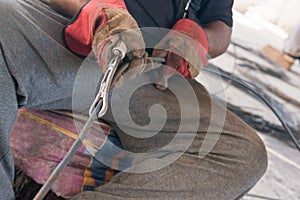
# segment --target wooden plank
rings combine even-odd
[[[294,58],[290,57],[289,55],[285,54],[277,49],[271,46],[272,45],[266,45],[261,51],[262,54],[269,59],[274,62],[288,70],[290,70],[290,69],[294,62]]]

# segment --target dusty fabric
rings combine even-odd
[[[14,155],[15,162],[15,166],[29,176],[39,184],[44,184],[53,170],[64,157],[71,146],[78,137],[78,128],[83,126],[84,120],[87,119],[83,116],[78,116],[68,112],[48,111],[39,111],[21,110],[19,114],[18,120],[11,133],[10,140],[10,145]],[[112,145],[122,148],[118,138],[109,126],[100,122],[95,122],[82,144],[68,166],[64,169],[52,188],[52,189],[58,196],[71,197],[83,191],[93,190],[97,187],[106,183],[122,168],[127,168],[130,164],[130,158],[125,157],[120,149],[113,148]],[[105,151],[105,158],[108,163],[115,163],[113,169],[97,160],[93,155],[96,154],[103,154],[99,151]],[[120,166],[118,164],[122,159],[126,159],[126,165]],[[77,128],[75,127],[74,120],[76,123]]]
[[[213,128],[208,135],[214,136],[220,128],[218,124],[220,118],[210,119],[210,108],[216,106],[218,112],[224,108],[212,102],[205,89],[198,83],[194,81],[189,82],[194,91],[186,94],[187,90],[175,81],[171,81],[170,86],[182,93],[184,98],[190,102],[185,104],[185,118],[180,119],[179,115],[183,112],[178,103],[176,96],[169,90],[162,92],[155,89],[151,83],[145,84],[136,91],[133,95],[128,108],[131,117],[138,126],[127,120],[125,110],[118,110],[118,105],[122,107],[124,98],[127,94],[125,88],[115,87],[115,93],[112,97],[116,114],[113,118],[110,110],[104,120],[112,126],[118,136],[123,147],[130,152],[151,152],[147,157],[141,156],[133,159],[134,165],[130,168],[131,172],[150,167],[157,168],[156,162],[162,160],[180,156],[177,160],[160,169],[145,173],[139,173],[121,172],[112,178],[110,182],[98,188],[96,192],[84,192],[74,199],[128,199],[132,198],[143,199],[204,199],[234,199],[243,194],[257,182],[266,169],[267,160],[264,145],[255,132],[227,110],[225,124],[218,142],[205,158],[200,158],[198,154],[209,124]],[[11,184],[13,177],[13,165],[11,152],[8,143],[8,136],[17,116],[17,108],[44,109],[74,109],[79,112],[84,112],[90,106],[94,96],[88,97],[84,93],[89,90],[94,91],[94,87],[99,81],[90,77],[101,77],[101,67],[88,62],[84,69],[91,64],[88,73],[77,74],[83,61],[67,50],[63,44],[61,32],[68,19],[58,14],[38,0],[0,0],[1,19],[0,17],[0,41],[1,45],[0,68],[1,75],[0,84],[0,135],[1,139],[0,154],[1,161],[0,172],[0,199],[13,199]],[[159,124],[164,121],[156,112],[160,107],[149,108],[154,104],[159,104],[166,108],[167,120],[158,133],[147,139],[156,131],[156,127],[146,126],[152,123]],[[176,139],[177,144],[169,148],[160,149],[168,144],[178,133],[180,137]],[[191,138],[193,142],[187,149],[183,148]],[[137,136],[145,136],[143,140],[129,135],[133,133]],[[182,119],[184,121],[182,129],[177,129]],[[196,93],[197,101],[193,102],[192,93]],[[74,98],[77,90],[80,90],[78,99]],[[200,114],[200,118],[192,118],[193,114]],[[82,80],[76,83],[75,78],[79,76]],[[127,131],[123,131],[119,126],[125,126]],[[122,86],[131,88],[127,83]],[[196,129],[190,128],[198,124]],[[117,124],[116,117],[120,120]],[[196,136],[192,134],[195,130]]]
[[[9,102],[16,102],[17,97],[16,96],[16,91],[14,87],[14,83],[7,68],[5,68],[5,62],[3,59],[3,52],[1,48],[0,55],[0,111],[1,109],[0,116],[0,183],[1,187],[0,192],[0,199],[12,199],[13,197],[12,185],[14,174],[14,165],[12,153],[9,148],[9,138],[8,131],[13,125],[17,117],[16,113],[18,108],[16,103],[12,104]]]
[[[254,131],[230,112],[226,110],[226,117],[224,126],[221,130],[221,135],[211,152],[203,158],[199,158],[199,152],[207,134],[218,135],[218,132],[213,132],[207,133],[209,126],[213,127],[213,130],[218,130],[218,118],[211,119],[211,108],[216,107],[215,111],[221,115],[223,107],[213,102],[203,86],[194,81],[190,81],[198,100],[197,102],[200,109],[200,114],[199,125],[192,143],[187,150],[180,149],[193,135],[193,131],[191,128],[195,122],[194,119],[188,119],[180,133],[179,126],[181,122],[180,115],[182,107],[175,96],[169,91],[160,92],[152,85],[147,85],[140,88],[136,91],[132,97],[130,105],[130,112],[134,122],[141,125],[149,123],[148,111],[151,105],[160,104],[165,108],[168,116],[167,121],[159,133],[152,137],[143,139],[134,137],[127,134],[118,127],[123,125],[127,127],[127,133],[136,132],[142,137],[145,134],[150,134],[156,130],[145,128],[140,130],[139,128],[125,124],[126,115],[121,113],[119,117],[124,119],[124,124],[116,124],[110,113],[105,118],[115,129],[120,138],[125,150],[132,152],[155,152],[141,161],[132,166],[128,172],[122,172],[112,178],[108,184],[98,187],[96,192],[85,192],[78,195],[73,199],[166,199],[236,199],[249,190],[265,172],[267,159],[264,145]],[[183,153],[180,157],[169,165],[161,169],[152,171],[147,173],[132,173],[135,171],[141,169],[146,166],[155,165],[156,161],[171,158],[179,152]],[[179,148],[164,150],[159,149],[170,143],[176,137],[176,146]],[[172,76],[169,85],[170,87],[175,86],[176,82]],[[115,93],[117,96],[122,94],[123,89]],[[191,108],[197,109],[191,100]],[[183,134],[177,139],[178,134]],[[158,120],[162,120],[158,115]]]
[[[47,6],[43,3],[39,1],[24,0],[10,0],[8,1],[0,0],[0,10],[1,14],[0,25],[0,104],[1,111],[0,118],[0,177],[0,200],[13,199],[13,191],[11,186],[14,175],[14,166],[13,157],[9,147],[9,132],[17,117],[17,113],[18,107],[45,108],[59,108],[72,109],[71,101],[73,81],[82,60],[76,57],[64,47],[61,35],[61,31],[63,27],[69,20],[54,12]]]
[[[51,7],[52,8],[58,12],[62,13],[63,15],[70,16],[70,17],[74,16],[79,9],[89,0],[53,0],[40,0],[43,2],[50,5]]]

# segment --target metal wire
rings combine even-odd
[[[94,110],[79,134],[79,137],[74,143],[64,158],[55,169],[51,174],[47,181],[39,191],[35,197],[34,196],[34,200],[42,200],[47,194],[57,179],[61,172],[71,160],[82,143],[83,139],[84,140],[89,129],[93,124],[93,122],[97,119],[97,115],[102,105],[102,100],[100,100],[98,104],[96,106]]]

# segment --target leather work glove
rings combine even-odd
[[[162,39],[154,48],[152,56],[159,58],[164,58],[167,60],[164,64],[168,66],[168,68],[163,68],[162,77],[158,81],[157,88],[162,90],[166,89],[168,83],[168,79],[177,72],[184,76],[186,78],[195,78],[199,73],[202,67],[208,65],[208,58],[207,58],[209,47],[209,43],[205,31],[195,22],[189,19],[180,19],[166,35]]]
[[[123,0],[91,0],[84,5],[63,31],[64,40],[66,45],[71,51],[80,56],[87,56],[92,50],[96,56],[100,65],[104,67],[103,71],[106,72],[108,63],[111,59],[113,55],[112,50],[120,40],[125,43],[127,50],[127,55],[129,59],[129,63],[128,68],[130,69],[137,66],[142,66],[149,60],[145,48],[145,44],[141,33],[138,27],[137,23],[129,13]]]

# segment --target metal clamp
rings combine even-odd
[[[119,41],[117,45],[113,49],[113,53],[114,55],[110,62],[107,70],[104,75],[103,79],[102,79],[99,91],[94,101],[89,110],[89,115],[91,116],[94,111],[99,103],[103,103],[102,104],[99,111],[96,111],[99,113],[97,114],[98,118],[100,118],[107,112],[108,106],[108,96],[114,77],[114,76],[121,61],[125,56],[127,49],[125,44],[121,41]]]

